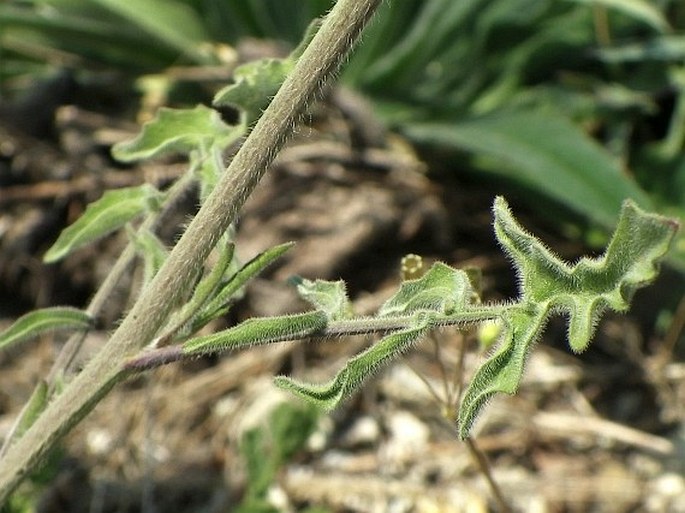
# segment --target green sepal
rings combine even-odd
[[[333,281],[317,280],[313,281],[305,279],[299,278],[292,278],[296,283],[298,293],[302,298],[310,303],[316,309],[326,312],[330,320],[339,320],[351,318],[354,314],[346,289],[346,285],[343,280]]]
[[[433,314],[421,312],[415,315],[413,325],[406,329],[398,331],[386,336],[366,350],[348,361],[331,382],[322,385],[302,383],[285,376],[279,376],[275,378],[275,383],[278,387],[291,392],[327,411],[334,409],[343,400],[360,388],[365,380],[379,370],[382,365],[399,356],[410,348],[428,332]]]
[[[139,135],[132,140],[118,143],[112,149],[112,155],[118,160],[124,162],[151,158],[170,153],[187,154],[200,147],[209,148],[215,146],[224,148],[244,134],[244,128],[230,126],[223,122],[219,113],[212,108],[202,105],[198,105],[191,109],[175,109],[163,107],[158,110],[155,118],[144,124]]]
[[[7,347],[36,337],[44,333],[57,330],[85,330],[91,326],[92,318],[84,311],[69,307],[51,307],[33,311],[26,314],[17,319],[10,327],[0,333],[0,348]]]
[[[325,312],[313,311],[308,313],[261,318],[255,318],[249,319],[231,328],[209,335],[191,339],[183,344],[182,350],[185,355],[192,356],[221,352],[256,345],[263,345],[283,341],[314,336],[324,330],[328,322]]]
[[[59,260],[71,252],[120,228],[137,217],[148,211],[158,209],[164,195],[148,183],[140,186],[118,189],[105,192],[100,199],[88,205],[83,215],[63,231],[53,245],[45,254],[43,258],[44,262],[51,263]]]

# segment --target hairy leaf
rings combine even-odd
[[[182,109],[162,108],[158,110],[154,119],[143,125],[141,133],[132,140],[116,144],[112,150],[113,156],[118,160],[125,162],[156,157],[164,154],[173,153],[187,154],[200,147],[210,147],[214,146],[225,147],[245,133],[242,126],[231,127],[223,122],[219,113],[213,109],[200,104],[192,109]]]
[[[276,260],[292,247],[295,243],[289,242],[271,248],[261,253],[247,263],[234,274],[223,281],[218,291],[211,301],[207,304],[193,321],[193,325],[197,328],[204,326],[209,321],[227,313],[231,302],[235,300],[243,288],[248,282]]]
[[[294,67],[297,60],[309,44],[320,27],[321,20],[314,20],[310,24],[304,36],[299,44],[287,58],[282,59],[268,58],[246,63],[236,68],[233,73],[234,83],[220,90],[213,99],[213,105],[218,107],[227,106],[235,108],[241,112],[243,126],[250,126],[256,121],[275,95],[286,77]]]
[[[46,332],[57,330],[76,330],[89,328],[92,320],[90,316],[84,311],[69,307],[53,307],[33,311],[22,316],[18,319],[8,328],[4,331],[0,333],[0,348],[10,346],[22,341],[34,338]]]
[[[348,361],[344,367],[331,382],[321,385],[301,383],[281,375],[274,380],[276,385],[297,395],[325,410],[332,410],[342,401],[358,389],[368,377],[372,375],[385,363],[399,356],[425,335],[429,328],[432,314],[421,312],[415,315],[413,325],[406,329],[392,333],[373,345],[368,349]]]
[[[353,316],[352,306],[347,295],[346,286],[344,280],[332,281],[316,280],[314,281],[297,278],[297,290],[299,295],[304,299],[313,305],[315,309],[326,312],[330,320],[337,320],[349,318]]]
[[[436,263],[419,279],[403,281],[398,292],[381,306],[378,312],[379,317],[403,315],[410,315],[418,311],[431,311],[447,314],[453,311],[461,311],[467,304],[472,296],[471,284],[467,274],[463,271],[456,270],[440,262]]]
[[[98,200],[88,205],[83,215],[63,231],[53,245],[45,254],[43,258],[44,262],[51,263],[59,260],[74,250],[98,239],[120,228],[133,219],[147,211],[156,208],[163,195],[159,191],[149,184],[139,186],[108,191]]]
[[[459,409],[458,428],[459,436],[463,439],[467,437],[477,416],[487,402],[497,392],[512,394],[516,392],[523,375],[525,362],[542,330],[548,313],[543,309],[532,309],[528,311],[522,308],[508,312],[504,317],[505,324],[500,339],[500,346],[494,355],[489,358],[476,372],[465,393]]]
[[[278,90],[285,78],[294,66],[294,61],[287,59],[263,59],[244,64],[236,68],[234,72],[235,83],[220,90],[214,97],[213,104],[218,107],[227,106],[236,108],[242,112],[244,125],[250,126],[256,121]]]
[[[600,314],[607,308],[620,312],[627,310],[635,290],[653,280],[658,272],[657,263],[667,252],[677,227],[675,222],[658,215],[645,213],[629,201],[624,202],[618,225],[605,253],[597,258],[582,258],[574,265],[567,264],[552,253],[536,238],[525,231],[513,218],[505,200],[500,197],[495,200],[495,229],[498,240],[512,260],[520,281],[520,300],[526,304],[544,305],[548,309],[559,310],[569,315],[569,341],[573,351],[580,352],[587,347]]]
[[[526,359],[552,312],[559,311],[569,315],[569,342],[573,351],[580,352],[586,349],[601,314],[606,309],[626,311],[636,289],[656,278],[658,261],[665,255],[678,228],[678,222],[658,215],[643,212],[630,201],[624,203],[618,225],[605,253],[597,258],[583,258],[573,265],[564,262],[520,226],[513,217],[505,200],[501,197],[496,199],[494,207],[496,236],[513,263],[519,278],[520,296],[516,304],[501,309],[500,317],[504,325],[499,348],[477,371],[466,392],[459,410],[458,429],[461,438],[467,437],[476,417],[488,400],[497,392],[515,393],[519,385]]]
[[[301,314],[249,319],[229,329],[210,335],[194,338],[183,344],[183,352],[187,355],[199,355],[213,353],[255,345],[261,345],[307,337],[314,336],[326,327],[328,321],[325,312],[313,311]]]

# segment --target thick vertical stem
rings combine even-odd
[[[121,363],[153,337],[185,290],[196,269],[202,265],[218,239],[235,219],[240,209],[286,140],[308,103],[312,101],[323,85],[337,70],[346,57],[381,0],[339,0],[324,21],[319,31],[298,61],[293,72],[286,80],[221,179],[184,234],[155,278],[144,291],[104,348],[48,407],[24,436],[11,446],[0,464],[0,504],[64,434],[89,412],[112,387],[125,376]]]

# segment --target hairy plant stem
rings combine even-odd
[[[116,260],[109,273],[91,300],[85,311],[93,318],[98,318],[123,276],[130,271],[136,257],[135,245],[130,241]],[[67,377],[82,346],[87,333],[79,332],[71,336],[66,342],[55,361],[48,375],[47,382],[50,389],[50,393],[54,392],[57,381]],[[176,206],[179,199],[183,197],[194,184],[195,180],[192,170],[190,170],[176,181],[169,190],[161,212],[147,217],[140,227],[141,230],[147,230],[156,231],[169,214]]]
[[[381,0],[339,0],[325,19],[320,29],[266,110],[218,183],[169,256],[163,267],[145,289],[106,345],[47,408],[26,433],[10,447],[0,464],[0,504],[4,503],[9,495],[55,444],[102,399],[112,387],[131,373],[121,368],[123,363],[153,338],[188,287],[189,282],[203,263],[222,234],[226,231],[286,140],[305,109],[344,60]]]
[[[299,340],[306,338],[335,338],[391,332],[410,328],[416,324],[416,319],[412,316],[403,316],[384,318],[361,318],[329,322],[325,329],[313,330],[304,336],[300,335],[289,337],[278,334],[271,338],[266,337],[256,343],[247,340],[243,346],[239,344],[233,348]],[[181,360],[197,358],[198,354],[185,352],[182,344],[145,350],[129,359],[125,365],[125,369],[138,372],[150,369]],[[429,328],[434,328],[454,326],[460,327],[489,320],[500,318],[504,310],[517,305],[513,303],[505,306],[499,305],[483,306],[474,310],[446,316],[437,316],[428,322]]]

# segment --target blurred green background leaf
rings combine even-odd
[[[620,202],[629,196],[642,206],[680,217],[685,213],[685,65],[685,4],[676,0],[471,0],[407,0],[384,3],[342,76],[344,83],[369,97],[383,122],[420,146],[427,156],[438,150],[443,161],[453,162],[448,172],[466,173],[493,184],[493,194],[510,192],[502,187],[520,188],[519,201],[527,202],[532,210],[556,208],[548,217],[558,217],[560,222],[579,222],[583,229],[607,230],[616,220]],[[330,8],[331,0],[148,0],[130,3],[123,0],[11,0],[0,5],[0,76],[8,85],[55,68],[71,67],[79,74],[110,68],[135,77],[143,73],[162,73],[172,65],[208,66],[222,64],[217,45],[235,45],[246,37],[280,41],[292,47],[298,42],[310,21]],[[685,271],[685,243],[681,237],[671,261]]]

